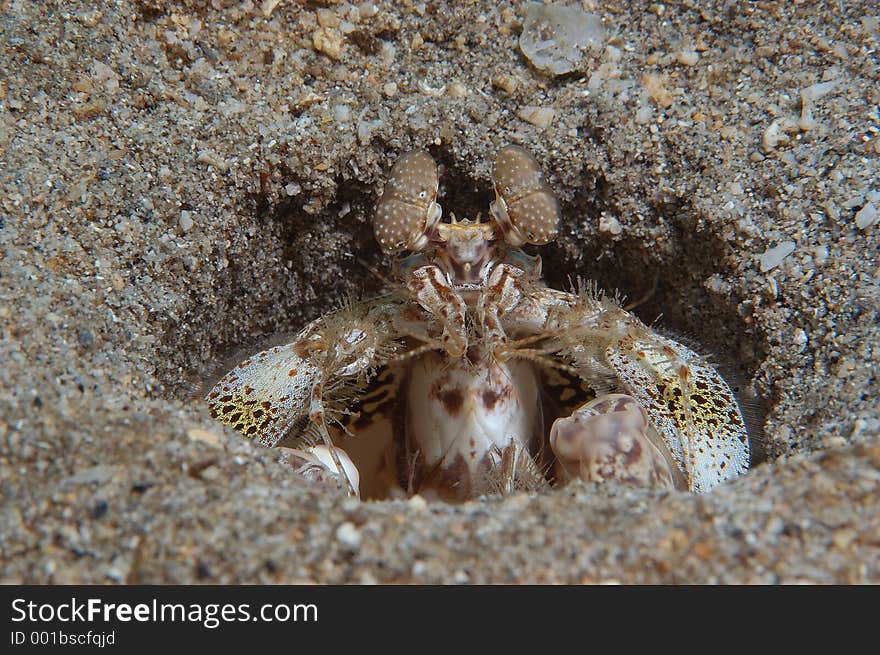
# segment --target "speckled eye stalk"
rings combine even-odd
[[[433,227],[440,218],[442,211],[436,200],[439,184],[437,166],[430,155],[423,151],[413,151],[401,155],[392,168],[385,190],[376,207],[373,223],[375,237],[384,251],[393,252],[405,250],[420,251],[427,245]]]
[[[513,246],[528,244],[542,245],[551,242],[558,234],[559,211],[557,201],[550,186],[545,182],[539,165],[527,151],[517,146],[506,146],[499,151],[493,164],[492,177],[497,199],[490,205],[490,211],[508,243]]]

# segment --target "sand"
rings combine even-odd
[[[553,78],[532,67],[518,46],[527,4],[499,2],[397,3],[192,2],[7,2],[0,3],[0,295],[0,580],[12,583],[370,582],[875,583],[880,581],[880,419],[878,415],[880,180],[880,17],[873,2],[854,2],[833,10],[823,3],[674,3],[651,5],[583,2],[605,25],[604,46],[584,52],[578,70]],[[756,462],[750,474],[702,495],[583,485],[453,505],[415,501],[363,503],[303,483],[268,452],[213,422],[193,392],[268,339],[279,340],[347,298],[377,294],[387,264],[371,237],[370,215],[392,161],[403,150],[427,147],[442,166],[441,204],[463,217],[488,207],[490,158],[505,143],[522,143],[540,160],[561,200],[563,223],[558,242],[541,249],[549,283],[562,288],[579,275],[641,302],[636,311],[644,320],[706,353],[738,387],[755,425]]]

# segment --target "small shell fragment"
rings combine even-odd
[[[179,215],[178,224],[180,228],[184,233],[189,232],[193,228],[194,224],[193,216],[193,212],[188,210],[182,210]]]
[[[321,27],[313,32],[312,37],[313,48],[317,51],[325,54],[335,60],[340,58],[344,41],[341,33],[337,29]]]
[[[499,73],[494,76],[491,81],[493,87],[500,89],[507,93],[513,93],[516,89],[518,85],[518,78],[513,75],[505,73]]]
[[[428,96],[438,98],[442,97],[446,92],[446,84],[438,87],[431,86],[425,79],[420,79],[417,83],[417,87],[420,92]]]
[[[600,215],[598,228],[600,232],[608,233],[614,236],[620,235],[622,233],[623,229],[620,223],[616,217],[603,211]]]
[[[769,249],[759,256],[760,271],[764,273],[774,269],[788,256],[795,250],[795,243],[792,241],[785,241]]]
[[[419,251],[427,244],[429,231],[440,218],[441,210],[436,201],[439,185],[439,178],[436,164],[430,155],[423,151],[412,151],[400,156],[391,171],[385,190],[376,207],[373,222],[375,237],[384,251],[391,252],[406,250]]]
[[[762,135],[762,148],[764,152],[768,154],[775,150],[779,145],[787,143],[790,139],[788,135],[798,132],[799,128],[792,120],[782,118],[774,120],[764,131]]]
[[[556,237],[558,231],[559,213],[558,203],[549,185],[545,182],[539,165],[527,151],[517,146],[506,146],[500,150],[493,165],[492,177],[497,199],[492,203],[491,210],[508,243],[517,246],[527,243],[538,245],[549,243]]]
[[[814,106],[814,102],[834,90],[840,80],[831,80],[826,82],[815,84],[800,91],[802,105],[801,114],[796,124],[801,130],[806,131],[817,128],[818,124],[813,117],[812,112]]]
[[[192,428],[187,431],[187,436],[193,441],[212,446],[218,447],[221,445],[220,438],[215,433],[199,428]]]
[[[866,229],[875,223],[880,215],[876,207],[870,202],[865,205],[856,213],[855,218],[856,224],[859,229]]]
[[[649,96],[654,103],[663,109],[667,109],[674,103],[674,99],[671,93],[664,85],[664,79],[660,76],[649,74],[645,74],[642,78],[642,83]]]
[[[678,63],[687,66],[692,66],[698,63],[699,59],[699,54],[694,50],[687,49],[682,51],[678,53],[677,58]]]
[[[539,70],[554,76],[562,75],[582,68],[584,51],[588,50],[599,51],[606,37],[606,32],[598,16],[587,12],[577,5],[565,6],[532,2],[528,6],[522,32],[519,39],[519,46],[528,61]]]
[[[467,87],[462,83],[458,81],[453,81],[448,85],[447,90],[447,95],[451,98],[458,99],[462,98],[467,97],[469,92]]]
[[[549,126],[555,116],[556,112],[554,109],[548,107],[530,106],[524,106],[517,112],[517,116],[522,120],[543,129]]]

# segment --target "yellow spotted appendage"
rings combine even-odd
[[[345,392],[346,386],[355,387],[362,383],[378,361],[384,362],[395,350],[395,333],[391,326],[390,316],[395,314],[399,298],[384,296],[368,302],[354,304],[313,321],[288,344],[267,349],[250,357],[228,372],[211,390],[206,397],[212,417],[267,446],[274,446],[297,424],[308,418],[318,429],[320,434],[326,434],[324,410],[332,395]]]
[[[626,337],[607,350],[606,357],[626,390],[641,403],[668,446],[676,462],[688,476],[690,490],[698,492],[706,491],[723,481],[745,473],[749,465],[749,440],[744,419],[731,389],[718,373],[689,348],[651,332],[648,338]]]
[[[299,341],[260,352],[244,361],[227,373],[214,387],[206,397],[212,417],[267,446],[274,446],[290,429],[297,418],[303,416],[303,408],[308,404],[314,383],[320,378],[320,368],[300,357],[296,352]]]

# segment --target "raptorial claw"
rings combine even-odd
[[[550,446],[557,458],[557,477],[566,480],[578,478],[588,482],[616,481],[633,486],[686,489],[687,485],[679,469],[666,453],[666,449],[644,410],[633,397],[623,394],[607,394],[584,404],[569,417],[557,419],[552,426],[549,437]]]

